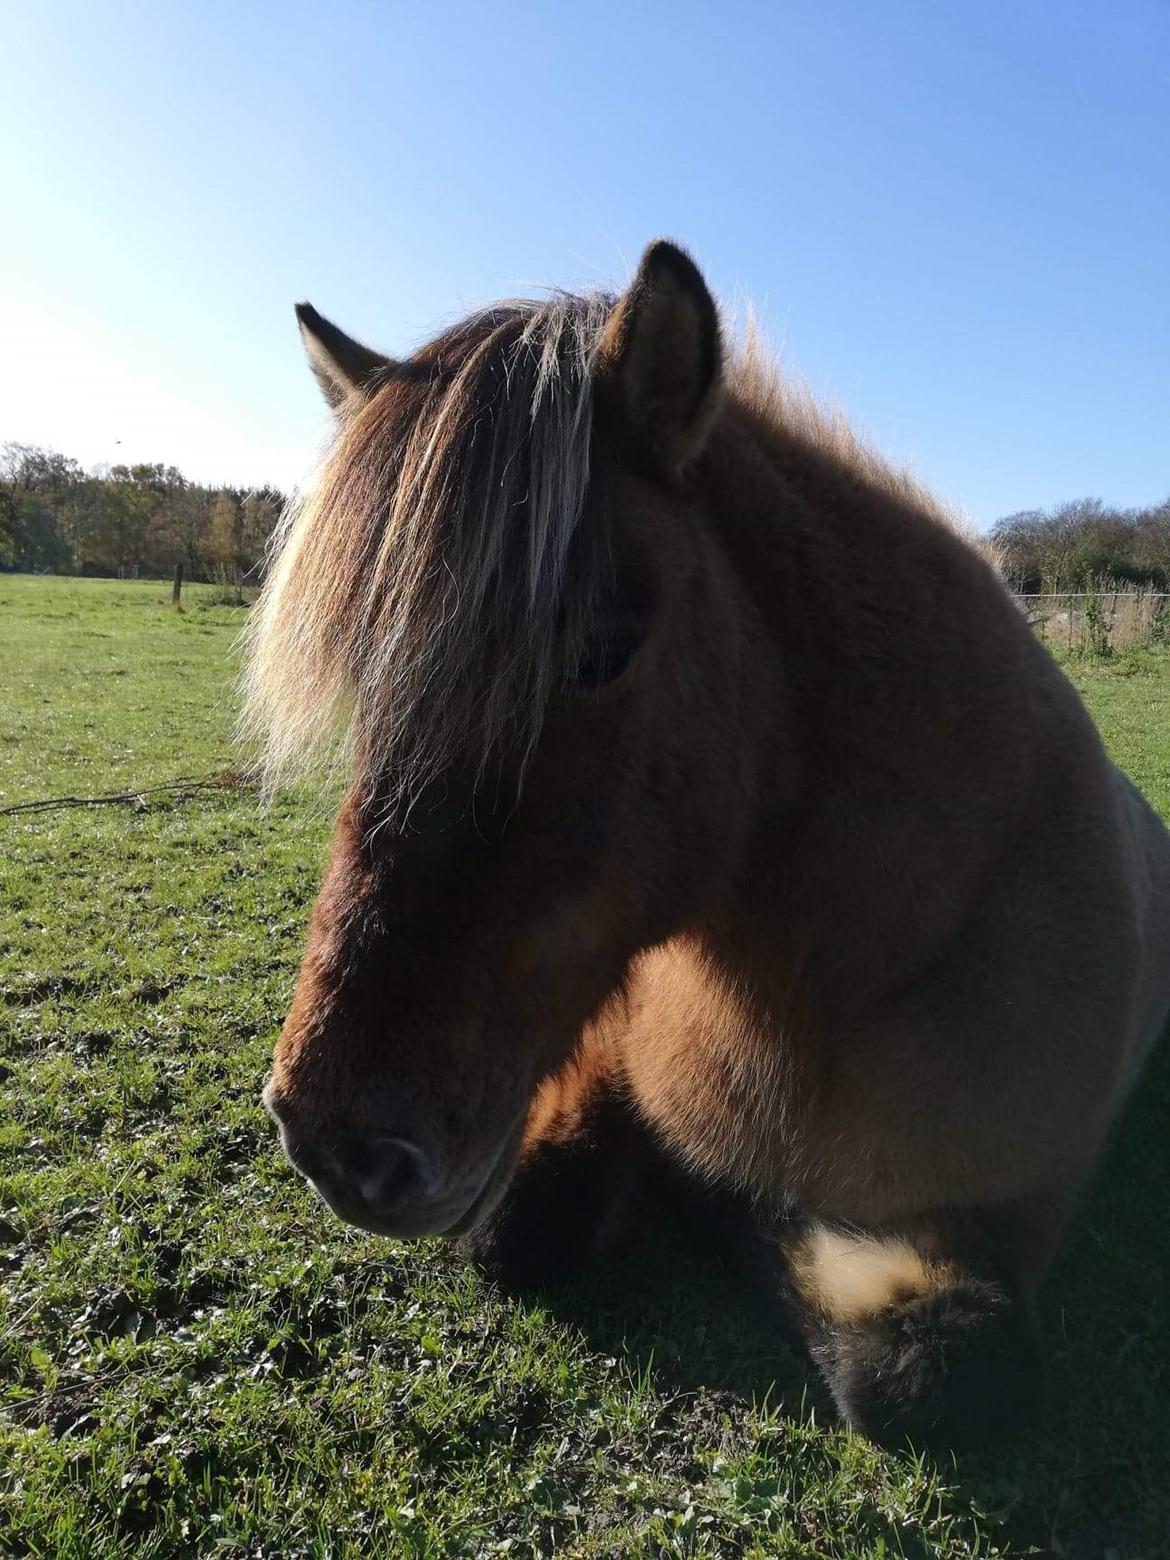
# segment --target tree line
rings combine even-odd
[[[193,483],[174,467],[157,464],[114,465],[86,472],[73,458],[31,446],[8,443],[0,445],[0,569],[86,575],[166,577],[181,562],[189,578],[240,581],[256,571],[284,504],[283,495],[271,487],[249,490]]]
[[[1125,588],[1145,588],[1160,592],[1170,590],[1170,499],[1152,507],[1136,509],[1112,508],[1098,499],[1078,499],[1047,510],[1028,510],[1001,518],[991,531],[1002,570],[1011,588],[1022,593],[1077,593],[1106,582]]]
[[[283,495],[270,487],[252,490],[205,486],[188,480],[175,467],[158,464],[117,465],[88,472],[67,455],[9,442],[0,446],[0,569],[78,574],[166,576],[181,562],[189,578],[239,580],[255,575],[284,503]],[[1012,588],[1023,593],[1066,593],[1106,580],[1161,591],[1170,590],[1170,500],[1145,509],[1118,509],[1095,499],[1079,499],[1048,510],[1026,510],[999,519],[990,530],[1003,571]]]

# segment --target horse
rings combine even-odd
[[[1076,692],[1028,626],[990,561],[932,497],[784,377],[752,340],[732,344],[703,276],[685,250],[663,239],[649,245],[627,290],[504,302],[471,314],[401,361],[382,356],[302,304],[296,310],[310,365],[336,415],[336,436],[314,489],[288,511],[249,631],[245,716],[268,786],[324,760],[342,768],[347,786],[264,1098],[290,1161],[344,1221],[394,1238],[449,1237],[507,1284],[555,1280],[646,1226],[663,1165],[749,1223],[771,1287],[849,1426],[883,1444],[963,1448],[1016,1432],[1038,1412],[1043,1375],[1036,1292],[1170,1006],[1170,835],[1108,756]]]

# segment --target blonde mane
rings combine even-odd
[[[289,508],[275,537],[269,576],[248,629],[243,733],[257,742],[262,773],[268,785],[340,754],[358,763],[389,813],[404,815],[428,785],[457,763],[477,778],[494,760],[530,754],[563,660],[582,650],[602,565],[595,551],[577,544],[590,476],[593,357],[612,299],[558,294],[544,301],[500,305],[469,318],[409,359],[340,434],[316,490]]]

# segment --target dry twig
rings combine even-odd
[[[64,796],[23,802],[0,809],[0,817],[36,813],[67,808],[109,805],[131,805],[143,810],[148,804],[145,798],[161,795],[184,796],[208,790],[240,788],[245,782],[244,776],[237,771],[226,770],[217,775],[203,778],[182,777],[172,781],[118,793],[110,793],[89,797]]]

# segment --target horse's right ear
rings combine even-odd
[[[699,268],[683,250],[667,240],[656,240],[645,250],[632,285],[618,301],[598,346],[598,403],[602,416],[616,435],[622,456],[669,478],[700,452],[719,406],[723,372],[723,355],[717,310]]]
[[[394,362],[355,341],[322,316],[308,302],[300,302],[294,308],[310,366],[331,408],[339,412],[352,397],[368,398],[394,369]]]

